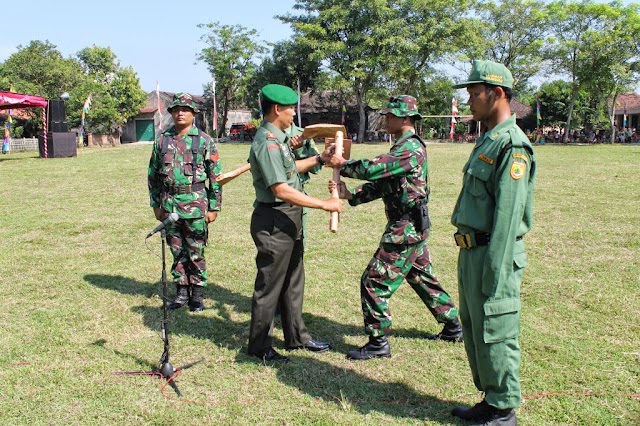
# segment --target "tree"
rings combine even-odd
[[[631,22],[631,36],[637,36],[636,23],[625,19],[624,14],[638,9],[634,5],[632,9],[623,9],[618,1],[608,4],[599,4],[589,0],[578,2],[567,2],[560,0],[549,5],[549,12],[553,23],[554,42],[550,47],[549,54],[558,70],[566,72],[571,81],[572,95],[568,108],[563,142],[567,141],[576,100],[581,90],[587,90],[595,97],[604,85],[606,96],[610,96],[612,87],[615,87],[615,79],[626,75],[625,69],[630,69],[632,58],[637,56],[634,48],[627,49],[633,42],[626,41],[626,28],[621,27]],[[627,56],[620,57],[616,52],[621,45]],[[615,76],[611,71],[622,65],[622,71],[615,71]],[[592,101],[592,106],[598,103]]]
[[[544,5],[534,0],[517,0],[496,2],[491,0],[476,5],[476,13],[483,23],[477,26],[480,36],[479,42],[461,44],[465,60],[474,59],[488,59],[505,65],[511,72],[514,78],[514,92],[518,92],[524,86],[531,77],[538,73],[543,65],[545,43],[551,22]]]
[[[347,82],[357,103],[359,115],[359,125],[358,134],[359,140],[364,140],[365,124],[365,108],[370,90],[380,82],[385,66],[400,51],[396,44],[400,44],[401,38],[397,36],[405,26],[396,9],[384,0],[297,0],[294,9],[303,12],[299,15],[288,14],[277,18],[292,25],[295,35],[294,42],[311,51],[310,59],[324,61],[328,69]]]
[[[68,122],[74,126],[79,126],[81,122],[81,115],[85,100],[91,94],[91,111],[86,115],[85,128],[89,131],[101,133],[108,133],[118,126],[122,125],[131,117],[137,114],[144,105],[147,97],[145,92],[141,89],[139,80],[134,70],[130,67],[121,67],[114,52],[109,48],[94,46],[80,50],[77,55],[78,61],[84,74],[84,81],[69,91],[71,96],[67,104]]]
[[[216,104],[222,107],[222,122],[221,129],[225,129],[229,109],[235,106],[240,106],[249,96],[249,84],[256,70],[256,65],[254,61],[258,56],[266,51],[265,45],[256,40],[257,30],[235,25],[222,25],[218,22],[206,24],[199,24],[198,27],[209,31],[200,38],[208,45],[197,55],[197,59],[207,64],[209,71],[216,82],[216,98],[222,100]],[[211,91],[211,83],[205,86],[205,90]]]
[[[59,99],[61,94],[80,83],[82,79],[82,71],[78,62],[73,58],[65,59],[52,43],[45,41],[33,40],[26,46],[17,46],[18,51],[7,58],[0,69],[0,75],[9,87],[2,87],[3,91],[12,87],[18,92],[41,96],[50,99]]]
[[[417,96],[417,86],[425,79],[425,75],[432,74],[431,64],[447,52],[455,50],[457,35],[465,28],[457,23],[462,10],[466,10],[466,1],[458,2],[415,0],[297,0],[293,10],[300,11],[299,15],[289,14],[277,17],[282,21],[292,25],[295,37],[293,41],[311,51],[311,58],[322,62],[331,73],[345,82],[356,101],[359,115],[358,138],[363,141],[366,126],[365,105],[383,101],[388,95],[391,87],[403,93]]]

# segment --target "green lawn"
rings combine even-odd
[[[248,230],[254,193],[248,173],[224,186],[223,212],[210,228],[210,245],[206,253],[211,281],[206,291],[207,310],[193,315],[184,309],[170,313],[171,361],[176,367],[204,357],[205,361],[185,371],[176,381],[185,397],[179,401],[169,387],[161,394],[162,380],[150,377],[122,377],[113,373],[154,369],[162,353],[161,322],[161,244],[158,234],[145,242],[144,237],[156,224],[147,200],[146,169],[151,146],[138,144],[113,148],[84,148],[73,158],[43,160],[28,152],[0,156],[0,301],[0,425],[98,425],[319,424],[462,424],[448,414],[455,404],[473,404],[482,397],[473,386],[463,346],[424,339],[440,328],[407,284],[391,299],[394,314],[393,358],[359,363],[347,361],[344,354],[364,343],[359,295],[359,277],[377,246],[385,221],[381,201],[344,210],[337,234],[329,233],[327,212],[310,211],[306,263],[305,321],[314,338],[330,340],[336,349],[326,354],[290,352],[290,364],[268,368],[246,355],[256,252]],[[526,238],[530,262],[522,288],[523,308],[521,345],[523,350],[522,383],[526,401],[518,412],[521,425],[616,425],[640,423],[640,211],[640,146],[546,146],[537,147],[538,163],[534,229]],[[461,170],[473,146],[457,144],[429,144],[432,234],[429,244],[438,276],[457,302],[456,249],[449,220],[461,183]],[[220,151],[225,172],[239,166],[248,156],[249,144],[221,144]],[[310,194],[325,197],[331,172],[327,168],[307,186]],[[372,157],[387,150],[386,145],[354,145],[353,157]],[[282,348],[282,333],[277,329],[275,347]]]

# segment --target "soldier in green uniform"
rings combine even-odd
[[[458,311],[448,293],[443,289],[433,272],[427,241],[430,226],[427,208],[429,196],[428,171],[426,145],[415,132],[415,121],[422,118],[418,111],[416,99],[409,95],[393,96],[381,114],[386,115],[387,132],[394,135],[396,140],[389,153],[380,155],[371,160],[346,160],[337,154],[331,157],[329,164],[333,167],[340,167],[340,175],[370,181],[349,191],[342,181],[339,187],[340,198],[348,199],[351,206],[383,198],[388,221],[378,249],[361,277],[361,294],[365,329],[369,337],[369,342],[359,349],[348,353],[347,358],[357,360],[366,360],[377,357],[388,357],[391,353],[387,337],[392,325],[392,319],[389,304],[390,299],[405,278],[437,321],[444,324],[442,331],[431,338],[457,342],[462,340],[462,331],[457,318]],[[330,189],[335,188],[335,182],[331,182]]]
[[[173,256],[171,272],[177,291],[176,299],[168,305],[169,309],[178,309],[188,303],[191,311],[200,311],[204,309],[203,290],[207,283],[207,274],[204,253],[208,238],[208,223],[215,221],[222,202],[222,188],[215,180],[222,170],[217,149],[211,137],[198,129],[194,124],[195,115],[198,111],[196,104],[191,95],[184,93],[176,93],[168,109],[174,122],[174,126],[165,131],[154,143],[148,170],[148,183],[150,200],[156,219],[163,220],[169,213],[176,212],[180,219],[166,227],[166,239]],[[209,185],[204,185],[208,179]]]
[[[516,116],[511,114],[510,104],[513,78],[506,66],[494,62],[476,60],[468,80],[453,87],[458,88],[466,87],[469,94],[468,102],[474,119],[484,123],[486,129],[477,142],[463,170],[463,185],[450,221],[457,229],[455,240],[459,247],[458,274],[460,305],[460,316],[463,328],[465,346],[475,385],[484,395],[484,400],[470,408],[456,407],[451,414],[483,425],[517,425],[514,409],[521,403],[519,330],[520,326],[520,287],[527,259],[523,237],[531,229],[533,193],[536,170],[536,158],[527,137],[516,124]]]
[[[304,275],[302,229],[302,207],[318,208],[328,211],[341,211],[342,204],[339,199],[321,200],[304,194],[299,173],[304,173],[324,162],[323,157],[319,155],[302,160],[295,161],[285,130],[292,125],[298,95],[290,88],[270,83],[262,88],[260,95],[265,117],[255,136],[250,152],[249,159],[256,197],[251,222],[251,234],[257,249],[256,264],[257,268],[252,305],[248,353],[265,361],[288,361],[287,357],[281,355],[272,347],[271,326],[279,303],[280,313],[286,349],[304,349],[316,352],[323,352],[330,349],[330,343],[313,340],[307,330],[302,317],[302,306],[304,290]],[[331,156],[327,153],[323,153],[325,161]]]

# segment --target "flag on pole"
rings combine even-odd
[[[154,120],[156,115],[157,115],[156,131],[156,136],[159,135],[161,129],[162,121],[162,104],[159,92],[159,81],[156,82],[157,110],[155,115],[154,113]]]
[[[626,105],[624,110],[623,117],[623,129],[627,127],[627,112]]]
[[[456,122],[457,124],[456,118],[458,114],[457,101],[454,97],[452,100],[452,106],[451,123],[451,127],[449,139],[453,139],[455,134],[455,130]]]
[[[344,125],[345,125],[346,119],[346,103],[343,99],[341,110],[341,124]]]
[[[212,127],[214,131],[214,132],[216,139],[218,135],[217,130],[217,113],[216,92],[216,82],[215,78],[213,78],[212,83],[212,88],[213,110],[213,114]]]
[[[540,102],[537,98],[536,103],[536,116],[537,128],[539,128],[542,119],[540,109]]]
[[[85,118],[88,113],[90,109],[91,103],[91,94],[89,94],[83,105],[83,107],[81,115],[80,138],[80,143],[84,145],[85,123]]]
[[[300,78],[298,78],[297,81],[297,88],[298,98],[297,109],[298,123],[298,127],[302,127],[301,122],[301,97],[300,82]]]

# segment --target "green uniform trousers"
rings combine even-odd
[[[459,307],[465,346],[474,382],[478,390],[484,392],[487,403],[500,409],[514,408],[519,406],[521,402],[520,378],[519,377],[521,358],[518,340],[520,321],[520,286],[522,281],[524,266],[520,260],[524,255],[524,243],[517,240],[515,251],[522,254],[514,256],[513,273],[505,282],[500,282],[496,289],[483,286],[483,268],[488,246],[460,250],[458,262]]]
[[[302,317],[302,310],[305,278],[303,259],[302,223],[302,208],[284,203],[272,203],[274,205],[258,204],[253,213],[251,220],[251,234],[257,249],[256,264],[257,268],[252,305],[248,353],[255,355],[261,355],[272,346],[271,331],[276,311],[276,306],[280,306],[280,313],[286,348],[301,347],[311,339]]]

